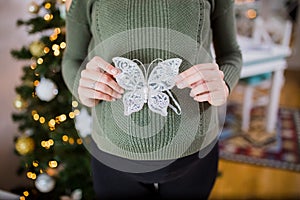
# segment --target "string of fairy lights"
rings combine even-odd
[[[51,49],[54,56],[58,56],[61,54],[61,50],[64,50],[66,47],[66,42],[62,42],[59,44],[54,43],[51,48],[46,46],[43,48],[43,52],[42,56],[43,56],[51,52]],[[49,129],[54,132],[56,125],[57,125],[67,120],[67,118],[66,114],[62,114],[58,116],[57,116],[53,119],[49,119],[48,122]],[[68,115],[70,119],[74,119],[76,116],[80,114],[80,113],[79,109],[75,109],[78,107],[78,103],[77,101],[73,101],[72,103],[72,107],[75,108],[74,110],[69,113],[68,114]],[[34,110],[32,110],[32,116],[34,120],[42,124],[46,123],[46,121],[45,117],[39,115],[38,111]],[[50,41],[53,42],[58,39],[58,35],[62,33],[62,28],[56,27],[58,28],[54,28],[53,32],[49,37]],[[33,59],[34,61],[30,66],[32,70],[35,70],[38,66],[43,64],[44,60],[42,57],[40,57],[36,59]],[[50,141],[42,141],[41,143],[42,147],[48,149],[55,144],[53,140],[48,140]],[[28,8],[29,12],[33,13],[37,13],[39,9],[38,10],[38,5],[32,2]],[[69,138],[67,135],[63,135],[61,139],[65,142],[69,142],[70,144],[74,144],[74,140],[73,138]],[[53,18],[53,14],[49,13],[46,13],[43,17],[45,21],[51,21]],[[49,11],[52,6],[53,5],[49,2],[48,2],[44,4],[44,8]],[[35,87],[36,87],[40,84],[40,80],[36,80],[32,82]],[[14,105],[16,105],[16,107],[21,107],[22,103],[18,102]],[[77,140],[77,144],[82,144],[82,140]],[[36,96],[35,92],[33,92],[32,96],[34,97]],[[39,73],[35,73],[36,76],[39,77]],[[61,3],[65,3],[65,0],[62,0]]]
[[[62,27],[56,27],[49,35],[49,39],[52,43],[52,46],[47,46],[39,41],[31,44],[29,48],[33,54],[32,62],[30,66],[31,70],[33,70],[35,75],[37,78],[32,83],[34,87],[38,87],[40,83],[40,74],[35,70],[44,63],[44,56],[48,54],[52,54],[57,57],[61,55],[63,50],[65,49],[67,45],[64,41],[60,42],[56,42],[60,34],[65,34],[65,29]],[[43,125],[47,125],[50,131],[54,131],[61,123],[65,122],[69,119],[73,120],[76,116],[80,114],[80,110],[78,108],[79,104],[75,99],[72,103],[73,110],[70,112],[65,114],[61,114],[50,119],[48,119],[44,116],[39,113],[36,109],[31,110],[31,115],[33,120]],[[17,139],[16,144],[16,151],[22,155],[25,155],[33,151],[34,151],[34,145],[39,145],[46,150],[48,150],[55,145],[55,141],[52,138],[40,141],[40,144],[35,144],[32,138],[24,136],[22,136]],[[29,179],[37,181],[39,174],[46,174],[52,176],[56,174],[59,167],[59,163],[56,159],[52,159],[47,162],[49,168],[43,169],[40,165],[39,161],[36,160],[31,163],[32,167],[26,164],[26,169],[33,168],[31,167],[38,169],[38,172],[33,170],[27,171],[26,176]],[[54,19],[54,17],[50,10],[52,6],[54,6],[52,2],[47,2],[43,4],[43,9],[47,11],[42,15],[45,22],[49,22]],[[71,145],[77,144],[82,146],[83,142],[81,138],[74,138],[66,134],[62,134],[61,139],[62,142]],[[14,106],[19,110],[25,109],[29,104],[18,94],[14,102]],[[39,14],[41,6],[36,3],[37,2],[32,1],[28,7],[28,11],[33,14]],[[30,195],[29,191],[25,190],[19,200],[26,200]],[[56,0],[62,6],[64,6],[65,0]],[[37,96],[35,91],[32,91],[32,97],[34,98]]]

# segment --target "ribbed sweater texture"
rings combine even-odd
[[[214,61],[210,52],[212,42],[213,42],[216,56],[215,60],[224,74],[224,79],[230,90],[234,87],[239,78],[242,63],[241,54],[236,39],[234,13],[234,0],[73,0],[66,19],[67,41],[67,48],[64,55],[62,72],[65,82],[74,96],[78,98],[77,89],[81,71],[84,67],[86,62],[94,56],[99,56],[108,62],[112,62],[112,57],[121,56],[131,59],[137,59],[146,64],[157,58],[166,59],[179,56],[183,61],[180,71],[181,72],[196,64]],[[93,110],[93,131],[92,136],[97,145],[102,151],[125,158],[136,160],[162,160],[175,159],[192,154],[204,148],[218,137],[217,129],[211,129],[211,124],[218,124],[217,114],[207,102],[201,103],[193,102],[186,92],[182,91],[177,97],[182,104],[188,104],[182,115],[177,115],[170,109],[167,117],[163,117],[150,111],[145,104],[142,110],[127,117],[123,115],[122,99],[115,102],[100,102]]]

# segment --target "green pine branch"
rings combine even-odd
[[[17,59],[23,60],[27,60],[33,57],[32,56],[32,55],[28,49],[29,48],[23,47],[19,50],[12,50],[11,53],[12,56]]]
[[[65,21],[64,20],[60,18],[60,14],[59,10],[57,10],[50,14],[54,15],[53,16],[53,19],[48,21],[45,21],[45,19],[43,17],[39,16],[32,18],[28,20],[17,20],[17,26],[25,26],[30,27],[29,31],[28,32],[29,34],[33,34],[42,32],[46,30],[51,29],[54,27],[62,27],[65,25]]]

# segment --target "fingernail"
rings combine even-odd
[[[123,95],[117,94],[117,98],[120,99],[122,96]]]
[[[116,69],[112,69],[111,72],[112,74],[116,75],[118,72],[118,70]]]
[[[120,92],[122,94],[125,92],[124,89],[121,89]]]
[[[185,87],[183,83],[179,83],[178,85],[177,83],[177,87],[180,89],[184,88]]]
[[[113,97],[111,101],[116,101],[115,97],[114,99]]]
[[[190,96],[193,97],[195,96],[192,91],[191,93],[190,91]]]

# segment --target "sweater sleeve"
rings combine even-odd
[[[64,53],[62,64],[62,74],[65,82],[68,88],[78,100],[78,94],[77,90],[78,88],[81,69],[80,67],[86,58],[87,57],[88,47],[91,39],[91,35],[88,21],[87,4],[87,0],[73,0],[70,8],[66,16],[66,41],[67,45],[66,49]]]
[[[213,33],[213,41],[216,57],[216,61],[220,68],[224,73],[224,79],[230,91],[231,91],[238,81],[240,77],[240,75],[242,64],[242,57],[236,37],[236,28],[234,8],[234,1],[230,0],[217,0],[215,3],[212,14],[212,20],[211,24]]]

